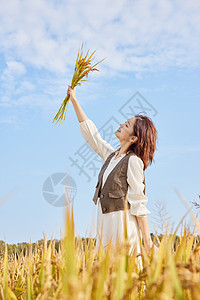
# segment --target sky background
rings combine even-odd
[[[78,50],[84,41],[84,52],[96,50],[94,62],[106,58],[99,66],[100,71],[89,74],[88,81],[76,88],[77,98],[88,118],[93,121],[104,139],[114,146],[119,144],[114,134],[120,124],[133,115],[142,111],[152,119],[158,131],[158,141],[153,163],[145,170],[147,207],[152,212],[148,216],[150,232],[163,232],[159,226],[158,207],[164,207],[171,224],[177,225],[187,210],[178,193],[184,198],[195,214],[199,211],[193,207],[192,201],[199,202],[200,184],[200,140],[199,136],[200,122],[200,2],[196,0],[160,1],[156,0],[124,1],[115,0],[105,1],[62,1],[32,0],[26,1],[12,0],[0,0],[0,138],[1,142],[0,153],[1,170],[0,175],[0,239],[12,243],[35,241],[42,238],[45,231],[49,240],[52,236],[59,239],[63,228],[65,208],[52,206],[45,198],[43,192],[45,181],[54,174],[62,173],[71,176],[76,192],[73,202],[73,206],[76,234],[93,237],[95,232],[97,209],[92,200],[99,171],[104,161],[100,158],[97,162],[95,153],[86,143],[81,134],[79,123],[70,101],[63,125],[53,123],[53,119],[66,95],[67,87],[71,82]],[[56,184],[54,194],[62,195],[64,190],[63,185]],[[192,222],[189,215],[185,220],[188,227]],[[89,153],[88,157],[82,158],[84,148]],[[89,167],[96,166],[96,172]],[[77,165],[71,163],[76,159]]]

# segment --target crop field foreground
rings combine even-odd
[[[59,247],[57,247],[54,239],[47,241],[46,234],[41,244],[31,245],[25,250],[10,252],[6,243],[0,257],[0,299],[10,300],[25,299],[30,300],[35,299],[40,300],[52,299],[95,300],[110,299],[108,300],[151,299],[157,300],[176,299],[200,299],[200,231],[198,236],[195,236],[195,229],[199,229],[199,224],[194,216],[193,218],[195,225],[192,232],[184,227],[177,243],[176,236],[177,228],[172,235],[165,232],[159,242],[154,238],[153,243],[159,245],[159,250],[156,256],[153,250],[153,246],[148,252],[140,239],[141,250],[141,254],[134,252],[129,256],[129,243],[125,235],[123,242],[114,245],[111,243],[105,248],[100,245],[97,252],[95,245],[96,240],[79,238],[75,237],[73,209],[67,207],[65,218],[65,231],[63,239],[60,240]],[[139,262],[139,256],[142,261],[142,268]]]

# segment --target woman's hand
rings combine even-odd
[[[71,101],[76,100],[76,90],[75,86],[73,90],[69,84],[68,87],[67,94],[71,95],[70,96],[70,99]]]

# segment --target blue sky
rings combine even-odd
[[[107,57],[99,66],[100,72],[94,72],[89,75],[89,80],[77,88],[77,98],[86,114],[95,124],[103,136],[108,125],[112,124],[114,132],[120,123],[126,120],[120,108],[126,105],[126,113],[130,112],[130,105],[137,114],[142,108],[135,108],[141,99],[145,99],[146,112],[152,119],[158,131],[158,143],[153,164],[145,171],[146,183],[147,207],[152,213],[148,216],[150,232],[160,231],[155,219],[158,205],[166,205],[166,210],[171,222],[177,224],[186,212],[186,208],[176,193],[175,187],[188,202],[189,206],[193,208],[192,201],[198,201],[199,188],[200,150],[199,128],[200,94],[200,23],[199,19],[200,7],[199,1],[144,1],[70,1],[21,1],[13,0],[0,4],[0,40],[1,44],[0,55],[0,109],[1,165],[0,180],[1,184],[0,201],[0,240],[5,240],[9,243],[35,241],[42,238],[45,230],[49,239],[53,235],[60,239],[64,220],[64,207],[56,207],[48,203],[43,196],[43,184],[50,175],[57,173],[69,174],[75,182],[77,190],[73,203],[75,222],[75,231],[83,236],[94,236],[97,209],[92,200],[98,176],[91,170],[85,169],[88,175],[80,174],[78,168],[72,165],[70,159],[80,159],[77,151],[85,146],[85,142],[80,132],[79,124],[71,102],[70,102],[63,126],[51,123],[66,94],[67,86],[71,81],[77,52],[83,41],[85,50],[96,51],[95,61]],[[113,133],[111,141],[108,135],[104,137],[114,146],[117,140]],[[99,171],[103,163],[101,159],[94,164]],[[59,184],[55,190],[62,194],[63,188]],[[191,219],[188,215],[185,222],[191,225]],[[95,160],[90,156],[91,164]]]

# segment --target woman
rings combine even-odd
[[[145,205],[148,200],[145,194],[145,183],[144,172],[148,166],[152,163],[154,153],[156,148],[157,132],[155,127],[150,118],[140,115],[130,118],[124,123],[120,124],[119,129],[115,132],[115,136],[119,139],[121,146],[117,151],[108,143],[102,139],[95,125],[84,113],[76,97],[76,89],[68,86],[67,94],[69,94],[79,122],[81,133],[88,144],[92,147],[95,152],[103,158],[104,164],[99,174],[98,181],[93,201],[97,204],[97,199],[99,198],[98,204],[97,223],[97,249],[101,240],[104,248],[108,245],[110,241],[115,242],[124,236],[124,223],[125,203],[126,199],[128,200],[127,219],[127,231],[128,239],[131,245],[129,255],[136,248],[137,252],[141,254],[140,243],[140,230],[141,230],[145,247],[150,250],[153,245],[150,234],[147,216],[150,212]],[[158,249],[154,244],[154,252],[157,254]]]

